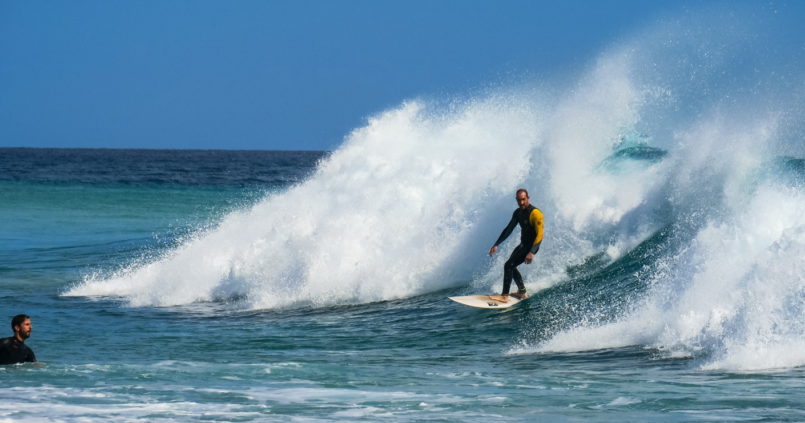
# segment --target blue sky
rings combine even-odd
[[[471,0],[389,1],[204,1],[109,1],[105,0],[45,1],[0,0],[0,146],[65,147],[325,150],[336,148],[351,129],[362,125],[367,117],[414,97],[458,97],[471,91],[584,65],[609,44],[658,19],[699,7],[701,2],[605,1],[475,1]],[[799,2],[757,2],[758,10],[779,9],[793,21],[803,16]]]

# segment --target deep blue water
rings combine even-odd
[[[449,284],[420,284],[378,299],[363,300],[359,286],[339,285],[337,268],[329,275],[337,288],[358,293],[314,293],[315,280],[296,277],[288,292],[270,271],[253,270],[257,276],[219,276],[211,297],[185,301],[182,290],[204,289],[180,278],[194,269],[158,281],[173,288],[137,286],[148,263],[161,263],[157,270],[174,272],[167,264],[180,259],[182,247],[229,230],[233,223],[255,219],[280,234],[283,226],[256,212],[327,176],[315,168],[330,155],[314,152],[163,151],[0,149],[0,309],[6,318],[21,312],[31,315],[35,330],[28,341],[41,363],[0,367],[0,420],[15,421],[359,421],[805,421],[805,373],[800,365],[745,369],[720,361],[731,350],[707,344],[706,332],[684,354],[656,339],[630,342],[629,329],[599,334],[595,330],[623,319],[660,284],[656,279],[669,257],[685,257],[679,240],[699,230],[669,222],[614,260],[594,254],[566,270],[560,279],[545,285],[528,281],[535,297],[513,309],[484,311],[453,304],[446,296],[497,289],[499,263],[476,259],[475,277],[455,276]],[[304,215],[312,207],[328,207],[331,218],[362,213],[359,208],[337,211],[337,198],[320,196],[297,210]],[[228,242],[216,242],[191,251],[203,263],[214,260]],[[561,243],[546,234],[546,245],[559,250]],[[505,214],[497,216],[492,234],[505,224]],[[142,296],[139,290],[157,290],[159,297]],[[484,286],[483,271],[493,275],[494,282]],[[596,338],[620,338],[613,347]],[[355,228],[337,226],[348,239]],[[579,338],[575,348],[562,336]],[[74,292],[90,286],[98,292]],[[508,197],[503,209],[514,209]],[[399,245],[395,255],[408,252]],[[353,272],[366,272],[356,263]],[[282,255],[270,249],[264,255]]]

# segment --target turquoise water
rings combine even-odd
[[[191,172],[200,176],[177,181],[165,165],[185,153],[170,151],[0,150],[4,178],[0,183],[0,239],[0,309],[9,317],[22,311],[32,316],[35,331],[28,341],[41,363],[0,367],[0,419],[15,421],[509,421],[800,421],[805,419],[805,382],[802,362],[770,368],[731,365],[727,343],[751,321],[751,315],[716,336],[701,327],[695,341],[664,342],[661,334],[633,341],[631,315],[664,284],[663,269],[685,259],[686,250],[679,241],[706,230],[670,220],[615,258],[593,253],[562,271],[560,280],[544,282],[552,255],[545,252],[545,267],[527,272],[534,298],[506,311],[475,310],[450,302],[446,296],[497,289],[500,259],[488,261],[479,250],[467,278],[455,270],[435,267],[426,272],[410,269],[424,283],[404,285],[406,292],[384,291],[388,297],[364,301],[360,286],[334,268],[328,278],[349,292],[318,294],[315,277],[291,276],[292,286],[279,281],[289,273],[257,268],[237,275],[220,273],[209,297],[186,301],[185,290],[207,289],[181,279],[182,272],[158,282],[174,289],[140,284],[150,263],[164,264],[181,259],[181,249],[234,227],[231,219],[249,221],[260,215],[263,231],[281,231],[270,212],[258,213],[325,177],[321,170],[338,164],[339,151],[329,159],[321,153],[255,153],[236,171],[227,166],[240,152],[208,152],[205,158],[193,157]],[[362,211],[337,209],[340,200],[323,195],[298,210],[302,215],[329,202],[326,215],[336,220]],[[57,180],[46,180],[11,167],[27,163],[42,170],[49,163],[71,168]],[[217,250],[232,245],[226,240],[189,249],[200,263],[216,259]],[[375,265],[341,251],[341,260],[355,260],[350,271],[371,276]],[[123,163],[120,171],[102,181],[88,178],[117,160]],[[264,173],[273,164],[282,165],[281,178],[267,182],[248,175]],[[339,245],[321,228],[305,248],[316,252],[320,242]],[[145,161],[158,169],[162,159],[161,177],[145,179],[137,168]],[[380,226],[380,238],[397,246],[396,256],[408,252]],[[803,296],[795,289],[789,309],[801,313]],[[367,236],[356,228],[340,227],[342,237]],[[770,342],[765,347],[794,356],[800,353]],[[505,223],[507,213],[496,217],[490,240]],[[238,233],[227,233],[241,244],[258,245]],[[501,209],[514,209],[514,200],[501,195]],[[556,251],[563,247],[553,234],[545,240]],[[311,221],[292,227],[300,239]],[[157,289],[159,297],[142,296],[138,289]],[[627,327],[598,334],[610,324]],[[88,165],[92,155],[100,155],[99,164]],[[663,301],[679,304],[682,300],[662,296]],[[795,332],[791,341],[800,342],[803,332]],[[383,279],[369,287],[382,291]],[[246,266],[234,259],[224,266]]]

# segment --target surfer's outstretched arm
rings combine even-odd
[[[517,224],[517,210],[515,210],[509,223],[504,229],[497,240],[491,248],[488,255],[492,256],[497,250],[497,246],[505,240],[513,231]]]

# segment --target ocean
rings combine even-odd
[[[746,50],[700,38],[695,50],[682,43],[649,43],[649,33],[639,43],[613,48],[573,77],[542,84],[496,89],[455,100],[413,99],[371,117],[331,152],[1,148],[0,157],[0,315],[30,314],[34,328],[28,341],[40,363],[0,366],[0,421],[119,422],[273,421],[280,422],[693,421],[805,421],[805,148],[800,91],[784,89],[784,83],[746,84],[753,75],[727,73],[733,61],[712,59]],[[517,243],[517,229],[493,258],[486,254],[515,209],[514,190],[525,187],[545,216],[545,239],[533,264],[520,266],[532,299],[506,310],[477,310],[451,302],[449,296],[499,291],[503,263]]]

